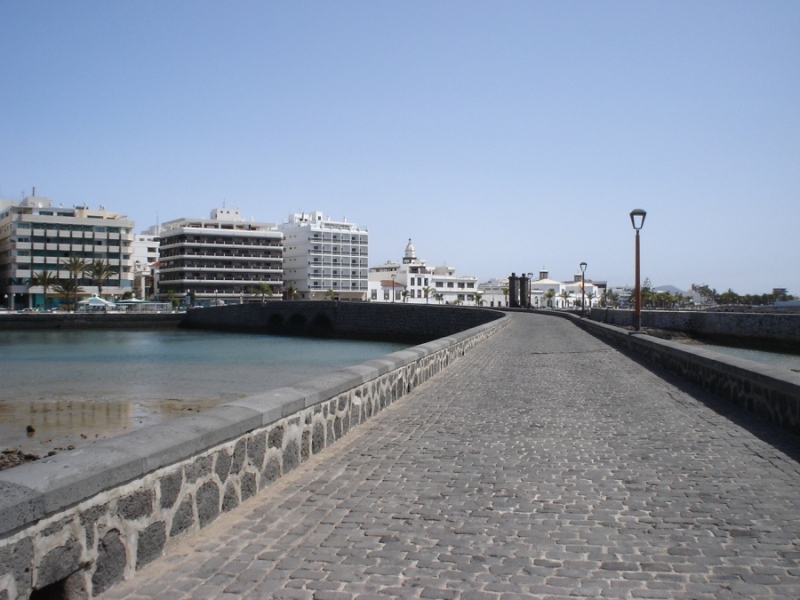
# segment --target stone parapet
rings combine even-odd
[[[35,590],[47,597],[91,598],[132,575],[143,566],[159,558],[171,538],[205,527],[352,430],[470,351],[509,323],[506,316],[403,351],[314,378],[298,386],[276,389],[210,409],[198,415],[141,430],[0,472],[0,599],[28,598]]]
[[[752,361],[728,356],[706,349],[699,345],[689,345],[671,341],[578,317],[572,314],[546,311],[541,313],[567,318],[590,333],[614,345],[641,357],[719,396],[796,435],[800,435],[800,374]]]

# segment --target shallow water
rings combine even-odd
[[[783,368],[797,372],[800,372],[800,355],[787,354],[783,353],[754,350],[743,348],[703,344],[703,347],[709,350],[738,358],[741,358],[770,365],[776,367]]]
[[[403,344],[331,340],[180,330],[122,331],[21,331],[0,333],[0,448],[19,448],[39,454],[172,419],[234,399],[290,384],[393,352],[408,346]],[[25,432],[29,424],[36,430],[32,435]]]

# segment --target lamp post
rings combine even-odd
[[[395,302],[396,294],[395,279],[396,281],[396,273],[391,274],[392,282],[392,303],[394,303]]]
[[[585,313],[585,271],[587,267],[587,262],[581,262],[579,266],[581,271],[581,318],[583,318]]]
[[[646,211],[639,209],[634,209],[630,214],[631,223],[636,232],[635,237],[635,301],[633,321],[633,326],[635,331],[641,331],[641,298],[640,275],[640,238],[639,233],[643,226],[646,215]]]

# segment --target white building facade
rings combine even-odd
[[[159,226],[154,226],[149,229],[135,235],[131,247],[131,259],[134,279],[133,284],[133,292],[135,297],[141,300],[147,300],[157,295],[157,291],[154,287],[154,279],[153,275],[159,259]]]
[[[239,303],[260,298],[262,284],[269,285],[274,294],[280,295],[283,288],[283,235],[274,224],[249,221],[242,218],[238,209],[223,208],[212,211],[209,219],[179,219],[163,223],[158,234],[159,246],[159,257],[156,275],[157,297],[161,300],[173,300],[189,298],[196,304],[208,304]]]
[[[102,260],[110,268],[111,274],[102,284],[103,295],[120,296],[132,289],[131,251],[134,223],[125,216],[105,209],[91,209],[86,205],[67,208],[54,205],[49,198],[37,197],[34,193],[20,201],[0,200],[0,293],[7,309],[46,308],[59,302],[53,289],[47,289],[48,307],[44,306],[45,291],[42,286],[30,286],[30,279],[45,270],[58,279],[67,280],[72,277],[64,266],[64,261],[74,258],[90,263]],[[87,274],[78,279],[79,297],[86,297],[98,293],[98,286]]]
[[[293,297],[298,299],[319,300],[334,298],[345,300],[363,301],[367,299],[369,276],[368,258],[369,254],[369,235],[367,229],[346,221],[334,221],[324,218],[321,210],[308,213],[290,214],[287,222],[280,225],[279,230],[284,234],[284,278],[286,287],[294,290]]]
[[[398,263],[390,261],[370,268],[369,279],[369,300],[375,302],[393,302],[455,304],[474,305],[479,302],[479,292],[476,277],[456,275],[455,268],[447,266],[429,267],[425,260],[417,258],[414,245],[409,238],[402,261]]]

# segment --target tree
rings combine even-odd
[[[80,278],[82,277],[89,266],[89,261],[73,255],[61,262],[70,275],[71,285],[74,295],[74,305],[77,306],[78,298],[78,294],[83,291],[80,287]],[[63,281],[61,286],[63,290]]]
[[[333,289],[331,288],[329,288],[325,293],[325,295],[326,299],[331,300],[335,297],[335,293]]]
[[[96,285],[98,289],[98,296],[102,298],[102,288],[106,280],[117,274],[106,261],[102,259],[98,259],[89,264],[85,269],[84,273],[89,276]]]
[[[54,291],[60,296],[63,296],[68,302],[71,297],[74,298],[74,304],[67,303],[74,311],[77,307],[77,297],[79,293],[83,291],[77,284],[75,279],[67,279],[65,280],[60,280],[57,284],[53,286]]]
[[[258,284],[255,288],[254,295],[260,295],[262,304],[265,302],[265,298],[269,295],[270,299],[273,295],[273,288],[268,284],[263,282]]]
[[[562,298],[563,302],[563,306],[565,309],[568,305],[568,302],[570,294],[566,289],[563,289],[559,295]]]
[[[429,303],[429,299],[430,295],[434,290],[435,289],[428,286],[425,286],[422,291],[426,300],[426,303]]]
[[[591,310],[592,305],[592,301],[595,296],[595,293],[591,292],[586,293],[586,295],[588,302],[588,306]]]
[[[44,298],[43,305],[44,309],[47,309],[48,289],[57,285],[59,281],[55,273],[51,272],[44,268],[43,270],[33,275],[29,282],[29,288],[35,286],[42,286]]]
[[[293,300],[295,297],[297,293],[296,286],[294,282],[290,282],[287,287],[286,294],[286,299],[289,300]]]
[[[484,294],[480,292],[476,292],[474,295],[474,301],[476,306],[477,306],[481,305],[482,299]]]
[[[555,291],[551,288],[550,288],[545,292],[545,296],[547,300],[547,306],[551,308],[552,308],[552,299],[556,296]]]
[[[401,292],[401,297],[402,295],[403,302],[407,302],[407,300],[409,295],[409,291],[406,289]]]
[[[509,288],[507,287],[502,287],[501,290],[502,294],[503,293],[506,306],[508,305],[508,300]]]

